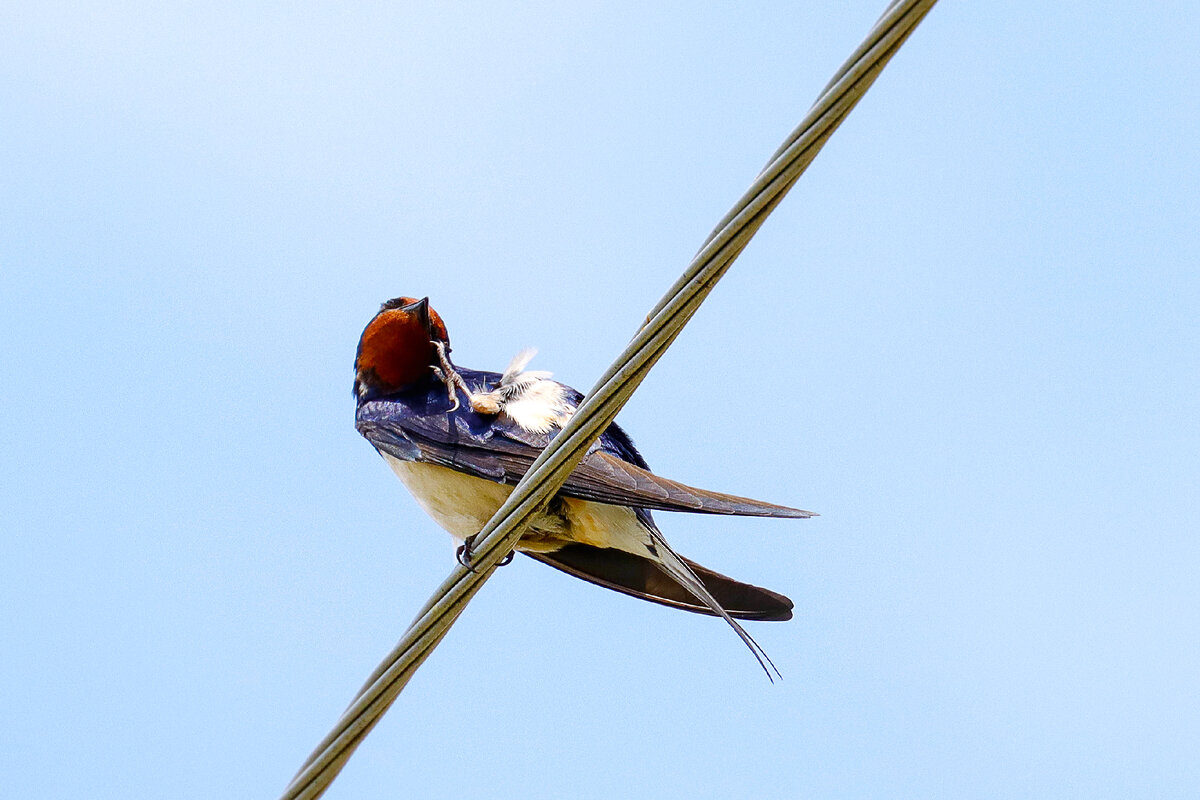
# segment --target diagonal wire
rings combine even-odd
[[[474,573],[458,565],[424,606],[397,645],[380,664],[332,730],[316,748],[282,794],[283,800],[316,798],[323,794],[360,742],[381,717],[503,557],[511,552],[526,523],[555,493],[601,432],[606,428],[760,226],[937,0],[895,0],[822,92],[799,126],[792,132],[740,200],[718,224],[680,278],[654,308],[627,347],[586,396],[568,423],[535,461],[502,506],[477,536],[473,560]]]

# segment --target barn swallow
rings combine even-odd
[[[357,402],[356,429],[372,444],[426,512],[459,542],[459,560],[469,560],[471,542],[583,399],[580,392],[550,379],[550,373],[525,369],[534,352],[521,351],[502,374],[456,367],[450,360],[450,343],[445,324],[427,300],[402,297],[386,301],[362,333],[356,354],[354,392]],[[779,593],[729,578],[678,555],[666,542],[650,514],[652,510],[806,519],[812,512],[694,488],[653,474],[627,434],[615,422],[609,426],[519,540],[515,550],[583,580],[659,604],[725,618],[766,670],[771,660],[735,620],[788,620],[792,615],[793,602]]]

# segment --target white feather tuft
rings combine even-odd
[[[536,348],[528,347],[518,352],[512,359],[502,375],[501,385],[505,385],[510,383],[522,373],[527,365],[537,353]]]
[[[490,391],[484,391],[484,387],[478,387],[473,391],[463,386],[469,397],[471,409],[485,415],[502,414],[529,432],[545,433],[564,424],[575,410],[567,400],[567,391],[562,385],[550,379],[552,373],[545,371],[528,371],[524,369],[538,351],[532,348],[525,348],[515,355],[502,375],[498,386]]]

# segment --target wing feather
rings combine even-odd
[[[467,412],[419,414],[397,403],[368,402],[360,409],[356,428],[378,449],[403,460],[416,460],[444,466],[498,482],[514,484],[522,478],[551,437],[522,430],[508,430],[492,421],[485,425],[473,424],[478,416]],[[560,490],[562,495],[614,505],[625,505],[654,510],[729,515],[789,518],[815,517],[813,512],[693,487],[657,475],[629,460],[637,452],[623,453],[620,446],[628,439],[614,424],[614,435],[606,433],[574,470]]]
[[[702,614],[715,615],[712,609],[695,597],[652,560],[617,549],[596,547],[581,543],[571,543],[554,552],[524,552],[528,556],[574,576],[606,588],[671,607]],[[787,597],[765,588],[741,582],[706,568],[688,559],[679,557],[702,582],[719,604],[734,618],[761,621],[785,621],[792,618],[793,604]]]

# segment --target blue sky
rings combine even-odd
[[[358,333],[384,298],[427,294],[446,320],[461,365],[496,369],[527,344],[541,349],[532,366],[588,389],[882,10],[884,4],[518,4],[23,4],[0,14],[0,377],[5,407],[0,419],[1,768],[12,797],[275,797],[453,563],[451,541],[417,507],[352,425],[351,366]],[[724,624],[607,593],[522,558],[495,575],[349,765],[327,797],[1194,797],[1200,780],[1200,326],[1200,80],[1200,13],[1192,3],[1125,6],[943,3],[928,18],[763,229],[620,417],[656,471],[687,483],[817,510],[823,516],[802,522],[661,515],[661,529],[679,550],[714,569],[788,593],[798,604],[793,622],[750,626],[786,677],[771,686]]]

